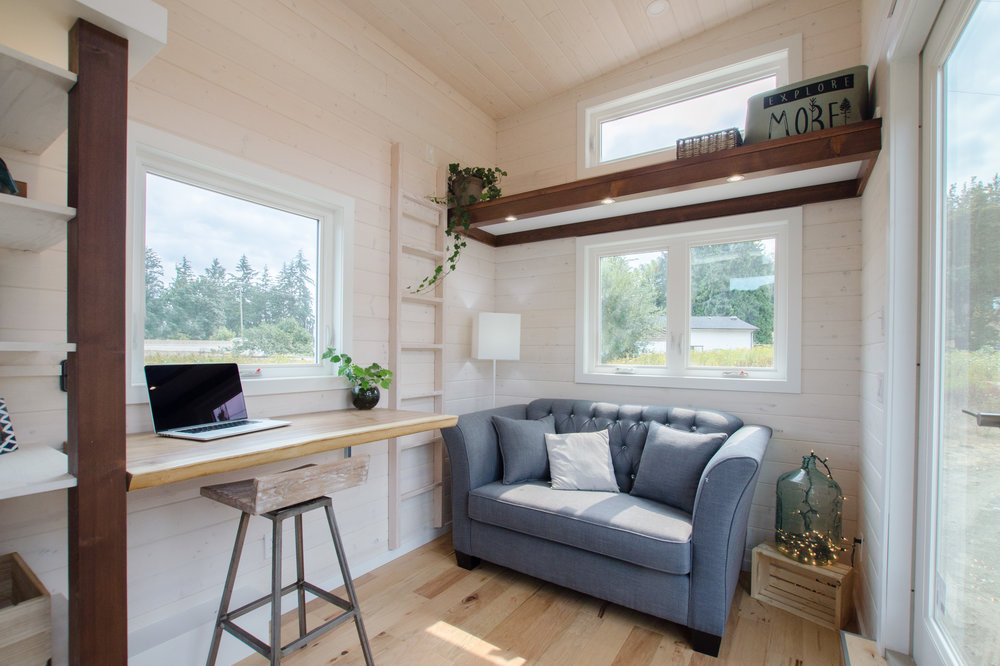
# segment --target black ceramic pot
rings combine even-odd
[[[368,389],[364,389],[359,386],[355,386],[352,391],[352,401],[354,406],[358,409],[366,410],[374,408],[379,401],[380,397],[379,387],[372,387]]]

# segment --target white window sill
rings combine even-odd
[[[675,376],[646,374],[577,372],[575,379],[577,383],[668,388],[728,391],[746,391],[796,394],[801,392],[801,383],[799,375],[793,378],[707,377]]]

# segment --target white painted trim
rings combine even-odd
[[[651,108],[677,102],[759,78],[756,74],[764,74],[762,67],[774,70],[778,87],[802,78],[802,34],[795,34],[781,39],[660,76],[616,90],[582,100],[577,105],[577,178],[584,178],[661,162],[674,157],[674,147],[603,163],[599,162],[599,129],[601,122]],[[748,72],[752,72],[756,75],[747,79]]]
[[[144,317],[140,296],[144,291],[143,260],[145,248],[143,235],[136,227],[142,223],[145,206],[143,184],[148,166],[168,171],[180,170],[224,192],[235,189],[245,198],[248,185],[272,203],[281,202],[284,208],[321,218],[320,249],[322,259],[317,267],[317,282],[325,282],[332,298],[320,300],[317,316],[320,349],[327,345],[347,350],[352,341],[354,225],[355,203],[353,198],[322,186],[141,124],[129,122],[128,156],[129,164],[127,245],[129,272],[126,297],[129,305],[129,324],[126,332],[128,355],[127,404],[145,403],[147,399],[142,370],[141,351],[134,348],[143,339]],[[244,379],[244,387],[247,395],[258,395],[349,388],[345,380],[333,375],[330,365],[319,362],[308,367],[275,369],[265,377]]]
[[[922,239],[920,375],[917,473],[913,627],[912,652],[916,662],[932,666],[962,662],[933,618],[934,591],[936,566],[933,549],[937,527],[936,522],[938,453],[937,441],[941,426],[935,405],[939,404],[941,381],[941,360],[936,348],[942,334],[943,318],[938,316],[942,303],[942,231],[937,221],[941,219],[942,203],[937,196],[942,159],[940,99],[937,93],[939,65],[959,35],[959,28],[972,10],[976,0],[958,0],[944,4],[928,38],[923,57],[921,76],[922,90],[921,229]]]
[[[791,208],[673,225],[651,229],[639,229],[577,238],[576,243],[577,284],[575,378],[576,383],[613,385],[791,393],[801,392],[801,332],[802,208]],[[682,318],[686,323],[690,307],[690,278],[687,258],[690,246],[712,242],[732,242],[757,238],[763,235],[775,236],[775,339],[788,341],[784,354],[779,345],[775,345],[775,370],[751,370],[751,378],[721,377],[722,369],[695,369],[686,367],[687,325],[676,325]],[[597,370],[596,353],[599,321],[596,315],[599,274],[596,266],[601,256],[665,248],[669,245],[672,252],[682,254],[682,259],[668,260],[668,302],[678,306],[668,311],[668,369],[631,368],[629,375]]]
[[[880,652],[889,649],[909,654],[912,646],[913,612],[913,581],[917,422],[914,415],[918,400],[919,360],[920,251],[919,236],[913,231],[920,217],[920,200],[912,194],[920,190],[920,54],[937,12],[935,3],[909,2],[896,8],[901,15],[897,32],[887,51],[889,100],[885,128],[889,174],[889,220],[887,244],[887,287],[886,338],[888,355],[885,381],[886,433],[883,466],[884,492],[882,511],[882,552],[878,554],[883,564],[882,603],[874,632]]]

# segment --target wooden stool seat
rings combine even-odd
[[[356,486],[366,481],[371,457],[364,455],[320,465],[309,465],[287,471],[229,483],[203,487],[200,493],[205,497],[238,509],[242,512],[207,662],[211,666],[215,664],[223,631],[230,633],[270,660],[272,666],[279,664],[282,657],[302,647],[329,630],[350,619],[354,620],[366,663],[372,666],[373,661],[343,547],[328,494]],[[253,514],[272,520],[272,584],[271,593],[234,610],[229,609],[235,578],[245,541],[249,519]],[[305,581],[302,524],[302,514],[320,507],[325,510],[348,598],[342,599]],[[287,518],[294,518],[296,547],[296,582],[283,587],[281,582],[282,523]],[[235,619],[269,603],[271,607],[270,644],[266,644],[235,623]],[[345,611],[310,631],[306,632],[305,595],[307,591]],[[281,645],[281,596],[297,591],[298,603],[299,637],[287,645]]]

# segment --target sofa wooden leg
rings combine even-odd
[[[480,564],[481,559],[456,550],[455,553],[458,566],[468,570],[472,570]]]
[[[718,657],[721,645],[722,637],[712,634],[692,629],[691,632],[691,643],[694,650],[700,653],[713,657]]]

